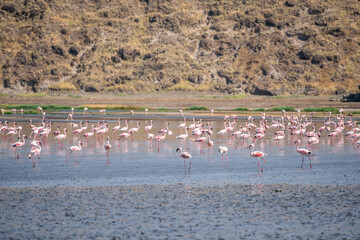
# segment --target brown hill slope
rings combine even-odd
[[[80,1],[60,0],[2,0],[0,7],[0,67],[0,92],[52,91],[67,90],[92,92],[123,91],[127,92],[169,90],[189,91],[194,90],[277,95],[282,94],[331,94],[357,90],[360,83],[360,2],[356,0],[299,1],[295,0],[272,1],[246,0],[239,1],[209,0],[84,0]]]

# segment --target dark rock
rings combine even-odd
[[[53,46],[55,45],[51,46],[52,49],[54,53],[60,55],[60,56],[64,56],[64,52],[63,48],[59,46]]]
[[[5,11],[10,13],[14,13],[16,10],[15,6],[12,4],[7,4],[5,5],[4,5],[1,9]]]
[[[315,24],[316,26],[325,27],[328,25],[326,20],[321,16],[318,16],[315,20]]]
[[[205,50],[212,50],[213,47],[212,42],[211,40],[205,39],[203,38],[200,40],[199,47],[204,49]]]
[[[189,81],[195,84],[202,84],[204,81],[204,77],[199,75],[194,75],[196,76],[189,76],[188,79]]]
[[[311,6],[313,7],[309,7],[308,12],[310,15],[317,15],[322,13],[326,10],[324,8],[316,6]]]
[[[305,87],[304,94],[307,95],[318,95],[318,89],[314,86],[310,85],[306,85]]]
[[[219,16],[220,14],[220,10],[216,9],[212,10],[211,9],[208,13],[209,16]]]
[[[313,64],[319,64],[326,60],[326,59],[323,55],[317,54],[316,55],[312,57],[311,62]]]
[[[343,96],[343,97],[342,101],[345,102],[360,102],[360,93],[355,93],[357,94],[348,94],[347,96]]]
[[[58,75],[58,70],[54,68],[55,69],[51,69],[51,72],[50,70],[51,75],[56,76],[54,75]]]
[[[316,34],[313,30],[309,29],[305,29],[301,31],[296,34],[299,40],[306,41],[310,40],[308,39],[315,36],[316,36]]]
[[[262,72],[263,75],[266,76],[268,75],[270,71],[270,67],[268,65],[264,64],[262,64],[260,68]]]
[[[218,73],[219,77],[224,78],[225,78],[226,82],[227,85],[232,84],[234,83],[233,76],[230,75],[232,74],[223,70],[219,70]]]
[[[219,40],[228,38],[228,35],[225,33],[218,33],[214,35],[214,40]]]
[[[131,49],[128,47],[124,47],[118,50],[118,56],[123,60],[133,60],[136,58],[134,57],[140,56],[140,54],[139,50],[135,49]]]
[[[111,57],[112,62],[117,63],[121,62],[120,61],[120,60],[119,56],[116,55]]]
[[[69,32],[64,28],[63,27],[60,31],[60,33],[65,35],[66,34]]]
[[[327,35],[328,34],[332,35],[336,37],[344,36],[345,34],[343,30],[339,27],[335,27],[337,28],[333,28],[327,31]]]
[[[84,87],[84,91],[87,92],[99,92],[99,88],[98,90],[95,86],[91,85],[85,85]]]
[[[299,56],[299,59],[304,60],[310,60],[310,59],[313,55],[312,51],[309,49],[305,49],[301,50],[297,55]]]
[[[68,52],[70,54],[73,56],[77,56],[79,53],[79,48],[77,46],[74,46],[70,47],[70,48]]]
[[[336,55],[332,55],[334,56],[326,56],[326,59],[329,61],[333,61],[334,63],[338,63],[340,59],[340,56]]]
[[[337,95],[342,95],[347,94],[347,91],[343,88],[339,86],[337,86],[334,93]]]
[[[293,0],[288,0],[285,2],[285,6],[290,7],[294,7],[295,5],[295,1]]]
[[[276,27],[276,22],[272,19],[266,19],[265,21],[265,25],[269,27]]]
[[[258,88],[257,86],[254,86],[254,88],[251,93],[252,94],[256,95],[260,95],[273,96],[274,94],[268,90]]]

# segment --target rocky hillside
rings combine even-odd
[[[350,91],[357,91],[360,84],[360,0],[354,0],[221,0],[77,0],[1,0],[0,5],[0,91],[9,93],[49,91],[124,92],[173,90],[180,91],[201,91],[274,95],[285,94],[343,94]]]

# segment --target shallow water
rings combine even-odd
[[[241,140],[226,136],[219,138],[218,131],[225,127],[221,118],[213,120],[208,118],[205,122],[210,121],[214,128],[212,139],[216,145],[211,149],[206,148],[201,152],[198,145],[188,139],[182,142],[175,138],[180,134],[178,126],[183,120],[173,116],[167,116],[166,120],[170,123],[169,129],[174,133],[161,143],[159,151],[155,142],[146,139],[144,126],[149,125],[150,121],[143,118],[138,119],[141,123],[139,133],[134,133],[134,139],[128,139],[118,145],[117,135],[110,134],[112,147],[110,151],[110,164],[107,163],[105,151],[103,146],[105,142],[104,137],[98,138],[94,137],[87,142],[84,137],[74,138],[72,133],[73,129],[69,122],[56,119],[51,120],[51,115],[49,120],[55,122],[51,129],[56,130],[56,125],[68,128],[68,136],[64,143],[64,148],[60,149],[52,133],[42,146],[41,156],[34,169],[32,165],[32,161],[28,159],[29,141],[19,150],[20,158],[16,159],[11,146],[15,139],[5,140],[3,134],[0,143],[0,187],[29,187],[68,186],[100,186],[123,185],[166,184],[186,183],[198,185],[249,184],[279,184],[283,183],[298,184],[345,185],[358,185],[360,181],[360,152],[352,143],[350,139],[340,137],[331,143],[325,133],[320,139],[319,149],[314,149],[315,155],[312,159],[312,169],[309,168],[309,160],[305,158],[304,167],[300,169],[301,157],[296,151],[295,140],[286,134],[286,139],[277,146],[273,140],[274,136],[272,130],[267,131],[265,139],[261,142],[256,144],[255,150],[259,150],[268,154],[263,173],[258,173],[257,164],[257,159],[250,157],[248,147],[252,139],[247,140],[243,146]],[[190,175],[184,168],[184,162],[175,151],[179,146],[192,154],[192,162]],[[80,138],[83,142],[83,150],[77,153],[77,164],[72,154],[67,164],[67,148],[75,144]],[[156,134],[159,130],[165,127],[165,117],[153,117],[154,125],[151,132]],[[222,156],[217,150],[219,146],[229,146],[228,162],[222,160]],[[23,128],[25,134],[30,135],[30,128],[28,122],[24,120],[18,122]],[[90,125],[95,123],[103,117],[90,115]],[[117,125],[117,121],[107,121],[110,129]],[[129,128],[136,127],[136,120],[129,120]],[[305,147],[305,137],[299,137],[303,142],[301,147]],[[237,125],[244,125],[244,121],[240,120]],[[41,122],[37,121],[35,125],[39,126]],[[79,123],[79,119],[73,122]],[[188,119],[187,125],[191,124]]]

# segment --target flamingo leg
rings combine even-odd
[[[190,163],[189,164],[189,168],[188,171],[190,175],[190,168],[192,163],[191,159],[189,159]]]
[[[263,168],[265,163],[265,159],[263,158],[262,158],[264,162],[263,161],[263,166],[261,168],[261,172],[263,172]]]
[[[311,161],[311,157],[309,156],[308,155],[310,163],[310,168],[312,168]]]
[[[304,156],[302,156],[302,161],[301,168],[303,168],[304,158]]]
[[[259,158],[257,158],[258,160],[258,171],[259,173],[260,161],[259,163]]]

